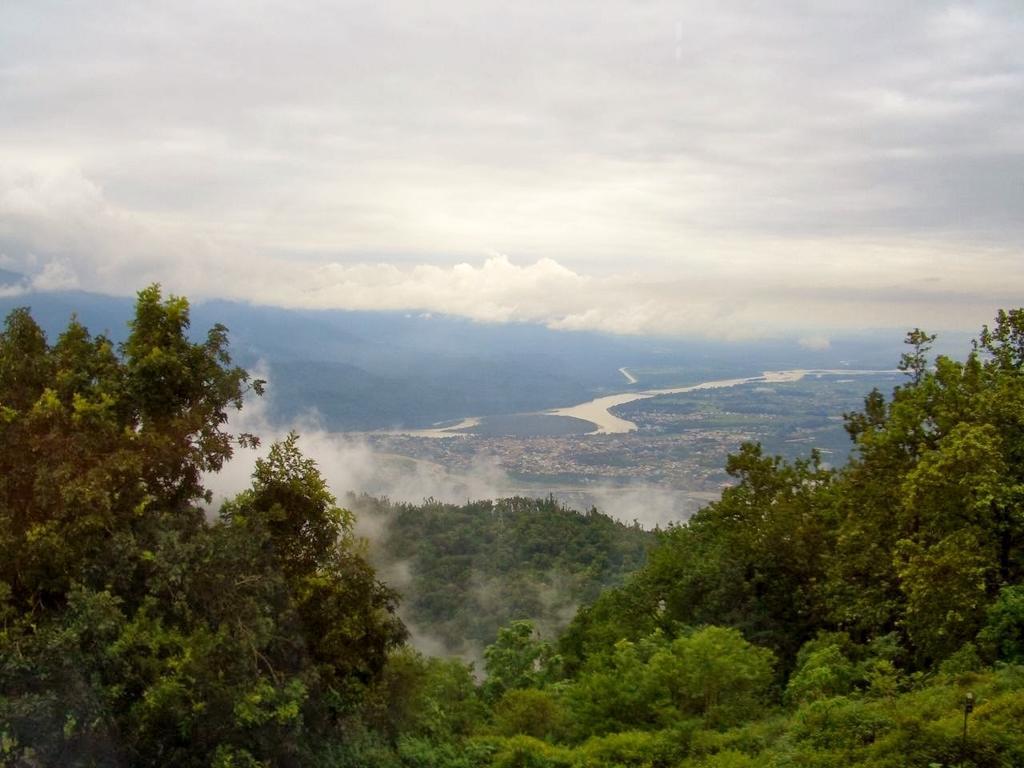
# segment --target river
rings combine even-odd
[[[786,371],[766,371],[760,376],[709,381],[689,386],[641,391],[604,396],[575,406],[547,411],[551,415],[574,417],[596,424],[596,430],[587,434],[619,434],[635,431],[638,426],[634,423],[611,414],[611,408],[631,402],[661,395],[678,394],[702,390],[724,388],[751,383],[782,383],[798,381],[808,375],[865,375],[891,373],[895,371],[835,369],[799,369]]]
[[[702,390],[723,388],[752,383],[784,383],[798,381],[807,376],[838,375],[850,376],[898,373],[892,370],[808,369],[796,369],[784,371],[765,371],[759,376],[708,381],[688,386],[628,392],[602,396],[577,405],[545,411],[547,415],[570,417],[581,419],[594,424],[596,429],[586,434],[592,435],[629,433],[638,429],[635,423],[615,416],[609,409],[631,402],[663,395],[678,394]],[[481,418],[466,418],[457,424],[428,429],[398,431],[389,433],[434,438],[464,436],[471,433],[471,428],[480,424]],[[628,377],[633,378],[624,368],[618,370]]]

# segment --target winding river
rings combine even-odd
[[[834,369],[798,369],[785,371],[767,371],[758,376],[710,381],[683,387],[648,390],[604,396],[575,406],[547,411],[551,415],[575,417],[595,424],[597,429],[587,434],[619,434],[635,431],[638,426],[634,423],[611,414],[611,408],[631,402],[661,395],[678,394],[702,390],[724,388],[751,383],[784,383],[798,381],[808,375],[865,375],[894,373],[898,371]]]
[[[603,396],[573,406],[545,411],[548,415],[578,418],[592,423],[596,426],[588,435],[617,434],[627,433],[638,430],[635,423],[615,416],[609,409],[631,402],[663,395],[678,394],[702,390],[725,388],[752,383],[785,383],[798,381],[807,376],[838,375],[849,376],[899,373],[895,370],[808,369],[796,369],[783,371],[765,371],[759,376],[708,381],[688,386],[627,392]],[[462,436],[471,433],[471,428],[480,424],[481,418],[467,418],[458,424],[430,429],[410,430],[400,433],[413,436],[437,438]],[[623,369],[618,369],[625,375],[632,377]]]

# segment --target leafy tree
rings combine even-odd
[[[1024,314],[1000,312],[994,329],[984,328],[969,357],[962,363],[939,356],[931,369],[920,363],[922,337],[909,339],[915,346],[912,382],[897,389],[888,403],[876,393],[867,399],[863,413],[848,415],[847,424],[860,453],[843,472],[837,496],[839,519],[835,550],[830,559],[826,592],[830,617],[863,637],[899,629],[915,648],[919,664],[925,665],[953,652],[980,630],[986,608],[1002,584],[1018,581],[1024,573],[1024,519],[1021,515],[1024,473],[1024,388],[1018,342],[1024,332]]]
[[[593,648],[622,638],[635,639],[658,628],[672,635],[678,625],[724,624],[734,626],[753,641],[772,648],[788,666],[802,643],[819,627],[826,610],[820,590],[826,574],[827,556],[831,548],[833,472],[822,466],[818,455],[790,464],[777,457],[766,457],[757,444],[745,444],[726,466],[738,483],[723,492],[722,499],[697,512],[686,525],[675,527],[663,536],[644,568],[634,576],[623,590],[605,593],[596,604],[578,614],[563,641],[562,649],[572,667]]]
[[[5,765],[306,765],[345,740],[390,652],[405,635],[394,613],[394,594],[381,585],[354,545],[350,515],[336,506],[314,464],[299,453],[295,436],[271,448],[268,457],[258,462],[252,489],[226,504],[218,521],[209,523],[202,505],[211,498],[201,479],[222,467],[237,444],[254,445],[253,435],[232,436],[226,429],[228,410],[240,407],[246,391],[263,387],[229,362],[226,330],[218,325],[199,344],[190,340],[188,302],[174,296],[165,301],[155,286],[140,292],[129,336],[120,349],[73,321],[52,347],[25,310],[12,313],[0,338],[0,611],[0,745]]]
[[[373,730],[382,735],[394,747],[403,738],[423,739],[435,743],[455,742],[468,736],[487,716],[486,708],[470,667],[459,660],[428,657],[406,646],[390,653],[383,674],[368,696],[363,708],[363,717]]]
[[[495,700],[507,691],[540,686],[556,673],[558,660],[549,644],[539,638],[532,622],[524,620],[514,622],[499,631],[497,640],[484,650],[484,665],[487,676],[484,691],[490,699]]]
[[[987,581],[994,560],[989,553],[979,547],[977,536],[969,529],[948,536],[932,547],[924,548],[915,542],[904,540],[897,548],[896,556],[900,561],[897,567],[902,589],[907,597],[904,622],[908,636],[921,658],[927,662],[940,661],[976,635],[982,623],[987,599]]]
[[[996,600],[988,607],[985,625],[979,635],[980,643],[987,648],[990,656],[1012,663],[1024,664],[1024,583],[1011,586],[1006,586],[1001,589]]]
[[[914,383],[919,383],[926,372],[928,364],[928,353],[936,337],[934,334],[927,334],[918,327],[907,333],[905,343],[911,347],[911,351],[903,354],[899,364],[899,369],[911,376]]]
[[[737,721],[758,708],[772,681],[775,658],[771,651],[751,644],[735,629],[710,626],[672,640],[670,645],[652,656],[649,665],[654,684],[668,689],[672,702],[683,712],[700,715],[716,723]]]
[[[857,677],[856,665],[845,656],[840,646],[835,644],[830,644],[810,652],[788,680],[786,691],[786,700],[795,703],[800,703],[849,694]]]
[[[657,634],[634,643],[626,640],[621,640],[603,654],[592,656],[565,691],[565,700],[572,739],[582,741],[588,737],[628,730],[651,730],[665,724],[665,716],[674,721],[675,714],[668,699],[668,689],[663,686],[649,690],[648,661],[655,650],[666,643],[664,636]]]
[[[496,731],[501,735],[510,736],[521,734],[538,738],[557,738],[564,729],[564,714],[559,701],[551,691],[528,688],[507,690],[494,706],[494,723]]]

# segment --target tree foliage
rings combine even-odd
[[[569,668],[616,637],[635,638],[658,627],[671,633],[676,625],[716,623],[737,627],[751,640],[775,650],[785,671],[792,669],[797,650],[819,630],[844,630],[861,643],[896,631],[917,669],[937,663],[977,636],[999,591],[1024,579],[1024,373],[1020,339],[1024,337],[1024,312],[1000,312],[993,329],[985,328],[963,363],[941,356],[928,366],[926,354],[933,337],[917,329],[908,336],[909,351],[902,364],[910,379],[887,399],[876,390],[866,398],[863,411],[846,415],[847,428],[856,445],[855,457],[844,468],[825,469],[818,456],[790,463],[763,455],[757,445],[745,445],[727,464],[737,483],[683,526],[673,529],[625,588],[604,593],[594,605],[578,615],[560,646]]]
[[[184,298],[163,299],[156,286],[140,292],[128,339],[117,349],[103,336],[94,337],[74,319],[51,347],[26,310],[11,313],[0,336],[0,666],[0,737],[5,765],[299,765],[344,736],[344,723],[362,704],[364,693],[379,677],[388,653],[404,636],[394,613],[394,599],[353,546],[350,516],[336,506],[314,464],[300,454],[293,435],[257,463],[252,488],[226,504],[217,520],[209,523],[203,505],[211,500],[202,478],[222,467],[238,444],[254,445],[255,437],[230,435],[226,420],[248,391],[263,388],[230,362],[225,328],[216,326],[198,343],[189,337],[189,310]]]
[[[828,467],[817,453],[789,462],[746,444],[727,462],[734,484],[687,523],[655,535],[532,500],[413,506],[361,500],[390,523],[389,562],[415,561],[411,607],[420,615],[447,618],[451,635],[475,626],[477,640],[493,640],[483,654],[484,680],[460,660],[428,658],[406,646],[393,592],[378,580],[353,534],[353,515],[340,507],[292,434],[257,460],[252,485],[212,513],[203,479],[256,437],[230,435],[226,417],[258,383],[230,363],[225,329],[216,326],[202,341],[190,338],[188,303],[152,288],[141,291],[129,338],[117,347],[73,321],[52,346],[25,309],[8,316],[0,345],[0,765],[367,766],[380,768],[801,766],[1024,765],[1024,460],[1024,311],[1000,312],[962,361],[928,357],[934,337],[916,328],[900,365],[909,378],[888,397],[876,391],[845,421],[856,451],[845,467]],[[541,638],[534,624],[566,606],[550,597],[562,581],[586,604],[554,643]],[[977,702],[965,736],[963,700],[969,690]],[[639,565],[653,538],[658,540],[645,563],[620,585],[621,574]]]
[[[605,587],[621,583],[628,574],[641,566],[657,535],[634,525],[626,525],[594,509],[584,514],[565,507],[553,499],[508,498],[455,505],[429,499],[420,504],[396,503],[364,496],[351,498],[350,506],[368,523],[384,530],[371,544],[370,556],[382,573],[395,575],[395,586],[403,595],[403,615],[421,632],[440,639],[448,653],[479,656],[485,646],[494,642],[500,629],[515,621],[529,620],[548,638],[561,631],[579,604],[593,601]]]

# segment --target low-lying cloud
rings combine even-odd
[[[507,476],[494,464],[481,459],[470,473],[454,474],[435,464],[376,452],[363,440],[355,435],[328,432],[319,427],[314,416],[285,428],[274,426],[267,420],[264,401],[252,400],[229,424],[231,430],[260,435],[263,444],[257,451],[239,449],[233,459],[218,473],[208,478],[208,485],[219,499],[227,498],[249,485],[256,459],[265,455],[271,444],[285,438],[292,430],[300,434],[299,450],[316,461],[331,490],[341,502],[349,492],[385,496],[393,501],[419,503],[428,498],[454,503],[463,503],[469,499],[490,498],[506,495],[510,486]]]
[[[272,425],[267,418],[266,400],[249,399],[242,411],[233,415],[228,426],[232,431],[257,433],[264,440],[258,450],[239,449],[234,458],[220,472],[206,477],[206,484],[214,492],[214,508],[249,485],[256,458],[265,456],[271,444],[294,430],[300,433],[299,449],[315,462],[339,502],[345,504],[350,493],[386,497],[394,502],[421,503],[428,498],[453,504],[518,495],[545,496],[543,489],[522,490],[495,461],[482,458],[470,470],[454,473],[434,464],[376,452],[357,435],[327,432],[319,427],[314,415],[287,428]],[[591,486],[574,493],[563,488],[554,490],[554,497],[570,508],[584,511],[593,506],[626,524],[638,523],[648,529],[685,521],[696,509],[699,502],[682,492],[654,486],[637,486],[626,488]],[[483,670],[483,648],[470,640],[454,645],[411,618],[407,607],[400,602],[399,612],[409,631],[412,644],[423,653],[439,656],[457,656]],[[543,635],[553,636],[568,623],[578,606],[569,596],[571,590],[554,572],[546,575],[548,585],[539,592],[545,618],[537,624]],[[369,541],[371,555],[387,539],[389,522],[386,516],[358,512],[359,499],[352,507],[357,511],[355,534]],[[401,594],[415,587],[411,561],[378,559],[378,576]],[[501,583],[475,574],[472,595],[483,603]]]
[[[207,477],[207,486],[214,492],[215,506],[249,486],[256,459],[265,456],[271,444],[285,438],[292,430],[300,434],[299,449],[314,460],[335,496],[343,503],[348,493],[386,497],[394,502],[420,503],[429,498],[448,503],[461,504],[472,500],[501,498],[516,495],[545,496],[545,489],[524,489],[492,457],[480,456],[468,470],[453,472],[438,464],[376,451],[358,434],[328,432],[318,424],[315,414],[286,427],[272,424],[268,418],[267,401],[259,398],[249,398],[243,410],[232,415],[228,427],[234,433],[247,432],[261,436],[262,444],[258,450],[240,449],[221,471]],[[614,486],[589,485],[577,492],[556,489],[555,496],[571,508],[584,511],[592,506],[627,524],[636,522],[649,529],[683,521],[696,510],[699,503],[684,492],[652,485]],[[384,534],[375,528],[373,519],[360,520],[359,533],[370,539]],[[266,374],[257,369],[255,376],[267,378]]]

